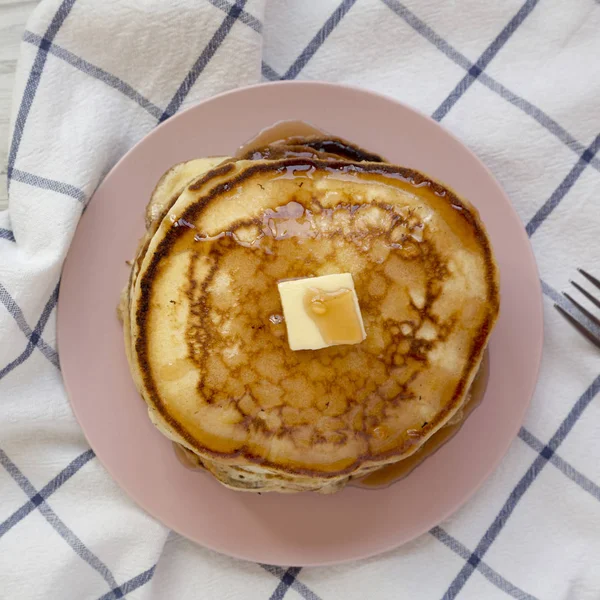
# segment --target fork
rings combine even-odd
[[[600,349],[600,337],[589,328],[576,319],[559,305],[555,304],[555,308],[583,335]],[[591,322],[600,329],[600,319],[599,319],[579,303],[567,292],[562,292],[568,301]],[[597,307],[600,308],[600,301],[588,291],[576,282],[571,280],[570,283],[586,298]],[[594,285],[596,288],[600,289],[600,280],[591,275],[583,269],[577,268],[578,272]]]

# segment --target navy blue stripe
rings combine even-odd
[[[43,488],[37,493],[29,501],[7,518],[4,522],[0,524],[0,538],[13,527],[38,506],[42,500],[46,500],[50,496],[95,456],[94,452],[91,449],[86,451],[77,457]]]
[[[600,389],[600,376],[598,376],[578,400],[551,439],[547,445],[554,452],[556,451],[578,420],[585,409],[593,399]]]
[[[485,578],[498,588],[514,598],[521,600],[536,600],[535,597],[525,592],[504,578],[488,565],[482,561],[478,561],[477,568]],[[465,546],[440,527],[438,525],[429,531],[434,537],[463,559],[467,561],[471,560],[472,554]]]
[[[21,309],[10,295],[4,286],[0,282],[0,301],[14,318],[19,328],[29,340],[33,342],[39,349],[54,365],[58,367],[59,363],[57,351],[46,343],[40,335],[36,335],[32,338],[34,333],[30,328],[26,321]]]
[[[33,352],[34,348],[34,344],[29,341],[24,351],[16,358],[0,370],[0,380],[10,373],[13,370],[20,365],[25,362]]]
[[[381,0],[391,10],[400,17],[412,28],[419,34],[435,46],[450,59],[467,71],[474,66],[464,55],[460,53],[423,21],[397,0]]]
[[[103,562],[83,544],[83,543],[64,523],[49,506],[44,499],[40,497],[33,485],[10,459],[2,449],[0,449],[0,463],[32,501],[37,504],[40,512],[65,541],[76,553],[102,576],[112,589],[118,587],[113,575]]]
[[[271,67],[266,63],[262,60],[261,68],[261,72],[264,78],[271,81],[276,81],[282,79],[280,75]]]
[[[28,340],[28,344],[22,354],[10,363],[0,370],[0,380],[14,369],[25,361],[32,353],[46,325],[52,311],[58,300],[59,285],[57,285],[44,308],[44,309],[37,324]]]
[[[281,79],[295,79],[300,72],[325,41],[356,2],[356,0],[343,0],[340,4],[290,67]]]
[[[523,98],[515,94],[483,72],[479,77],[479,82],[498,94],[514,106],[535,120],[553,135],[566,145],[572,151],[580,157],[586,152],[586,147],[578,141],[568,132],[554,120],[538,108]],[[600,159],[594,156],[589,162],[596,170],[600,171]]]
[[[158,119],[162,114],[163,110],[154,104],[121,79],[94,65],[58,45],[54,44],[46,39],[29,31],[25,31],[22,39],[26,42],[35,45],[39,47],[43,44],[47,47],[47,51],[57,57],[84,73],[89,75],[96,79],[101,81],[110,87],[119,91],[135,102],[155,118]]]
[[[300,567],[290,567],[281,577],[280,581],[270,598],[270,600],[282,600],[291,586],[292,586],[301,569]]]
[[[519,438],[540,454],[547,457],[550,463],[558,469],[567,477],[596,499],[600,501],[600,487],[561,458],[529,431],[523,427],[519,433]]]
[[[49,42],[40,36],[26,30],[23,36],[23,41],[39,46],[44,42],[49,46],[47,51],[83,72],[103,82],[122,93],[129,98],[133,100],[155,118],[160,119],[164,111],[142,95],[131,86],[119,78],[92,64],[58,45]],[[238,19],[260,34],[263,27],[262,23],[248,12],[241,10]],[[226,0],[209,0],[214,6],[226,12],[233,9],[234,5]]]
[[[532,236],[553,211],[560,203],[579,178],[581,174],[600,148],[600,133],[589,146],[550,197],[531,219],[527,225],[526,230],[529,236]]]
[[[242,9],[239,16],[239,21],[247,25],[261,35],[263,28],[263,24],[254,16]],[[212,5],[227,13],[235,6],[227,0],[208,0]]]
[[[154,566],[143,572],[107,593],[99,598],[99,600],[110,600],[122,598],[149,582],[152,578],[155,572],[156,564]]]
[[[82,203],[86,202],[86,195],[82,190],[70,184],[55,180],[39,176],[17,169],[12,169],[12,178],[18,181],[34,187],[50,190],[73,198]]]
[[[556,303],[559,303],[563,308],[567,308],[568,303],[564,297],[548,284],[544,280],[540,280],[543,293]]]
[[[23,313],[21,309],[0,281],[0,301],[11,315],[19,328],[27,337],[31,336],[32,331],[26,321]]]
[[[37,493],[37,491],[25,476],[21,472],[4,451],[0,447],[0,463],[19,486],[26,494],[30,498],[34,497]]]
[[[14,235],[14,233],[10,230],[2,228],[0,228],[0,238],[3,239],[13,242],[15,242],[16,241]]]
[[[93,568],[107,583],[112,588],[116,587],[117,583],[111,571],[82,541],[56,514],[44,501],[38,507],[40,512],[69,546],[70,546],[79,557]]]
[[[466,563],[451,584],[444,596],[444,600],[454,600],[464,586],[475,569],[474,564],[481,560],[501,531],[521,499],[547,463],[550,457],[557,449],[566,437],[600,389],[600,374],[576,402],[547,445],[549,450],[543,454],[539,454],[514,489],[491,525],[485,533],[473,553],[475,559]]]
[[[544,294],[583,325],[590,331],[599,336],[600,336],[600,327],[589,319],[579,311],[561,294],[560,294],[549,285],[545,281],[541,280],[542,290]]]
[[[246,0],[237,0],[229,11],[227,15],[202,52],[191,69],[159,119],[159,122],[162,122],[177,112],[189,92],[200,75],[206,67],[228,34],[239,17],[246,3]]]
[[[504,28],[500,33],[486,49],[480,57],[454,89],[433,114],[432,117],[439,122],[443,118],[484,70],[500,50],[529,15],[540,0],[527,0],[518,12]]]
[[[320,597],[311,590],[304,584],[295,578],[290,587],[300,594],[305,600],[321,600]],[[279,578],[282,579],[286,572],[285,568],[272,565],[262,564],[260,566],[266,571]]]
[[[31,70],[25,88],[16,119],[14,129],[8,160],[7,178],[9,186],[25,126],[41,77],[45,63],[47,59],[48,44],[44,43],[39,47]],[[63,0],[51,22],[44,36],[48,43],[52,42],[73,7],[75,0]]]
[[[508,89],[485,73],[480,73],[478,80],[489,89],[535,120],[561,141],[573,152],[580,156],[585,152],[586,148],[559,124],[537,107]],[[474,67],[473,63],[441,37],[423,21],[397,0],[382,0],[388,7],[418,33],[459,66],[468,71]],[[590,164],[600,172],[600,161],[599,157],[593,157]]]
[[[54,478],[38,492],[45,500],[52,494],[77,472],[91,460],[96,456],[92,449],[88,449],[76,458]]]

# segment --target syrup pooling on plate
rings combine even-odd
[[[255,153],[260,154],[260,150],[265,148],[271,144],[285,140],[289,138],[303,136],[322,136],[327,135],[323,131],[303,121],[295,120],[290,120],[286,121],[280,121],[262,130],[255,136],[250,139],[240,146],[233,157],[238,159],[251,156]]]
[[[383,158],[343,139],[335,137],[305,122],[296,120],[281,121],[264,129],[255,136],[243,144],[234,155],[234,159],[248,159],[252,160],[286,158],[292,157],[318,158],[336,160],[341,158],[358,161],[384,162]]]
[[[185,467],[189,469],[194,470],[205,471],[200,459],[197,455],[188,449],[181,445],[175,442],[172,442],[172,446],[174,450],[176,456],[180,463]]]
[[[485,393],[489,376],[489,353],[487,350],[463,406],[453,421],[438,431],[414,454],[398,462],[381,468],[361,479],[353,480],[350,485],[367,489],[376,489],[386,487],[406,477],[430,456],[456,435],[464,423],[466,418],[477,408],[482,401]]]

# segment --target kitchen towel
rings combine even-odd
[[[581,266],[600,276],[600,3],[596,0],[505,0],[501,2],[404,0],[41,0],[24,33],[15,91],[8,169],[9,207],[0,217],[0,599],[193,599],[305,600],[416,598],[598,600],[600,589],[600,353],[553,309],[554,302],[567,306],[560,292]],[[279,79],[316,79],[354,84],[390,95],[432,116],[465,142],[491,169],[509,195],[532,240],[543,284],[546,336],[541,377],[523,428],[496,472],[464,507],[429,533],[392,552],[352,564],[319,568],[277,567],[234,560],[198,546],[171,532],[136,507],[110,478],[87,445],[66,398],[56,346],[55,318],[60,270],[81,213],[103,176],[128,149],[169,116],[217,93],[240,86]]]

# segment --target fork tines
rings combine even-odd
[[[555,304],[555,308],[583,335],[600,349],[600,338],[596,333],[576,319],[568,312],[559,305]],[[574,299],[570,294],[563,292],[563,294],[574,307],[581,313],[600,330],[600,319],[593,314]],[[574,281],[569,282],[586,298],[597,307],[600,308],[600,301],[586,289]],[[600,280],[599,280],[582,269],[577,269],[581,275],[582,275],[596,287],[600,290]]]

